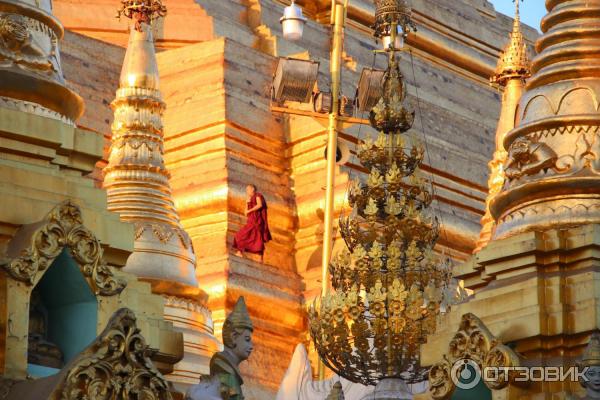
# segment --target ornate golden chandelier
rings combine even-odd
[[[371,125],[381,133],[376,140],[368,138],[360,143],[357,154],[361,164],[369,173],[367,182],[353,181],[349,191],[348,200],[353,209],[351,215],[340,218],[340,232],[348,247],[330,262],[330,273],[333,290],[312,305],[309,311],[310,332],[316,348],[323,362],[336,373],[353,382],[372,385],[384,378],[399,378],[408,383],[426,380],[426,370],[420,367],[419,360],[420,345],[426,342],[427,336],[435,332],[436,320],[441,310],[448,307],[451,275],[449,265],[441,261],[433,251],[439,232],[438,220],[428,213],[432,200],[429,182],[422,177],[420,168],[424,155],[424,147],[416,138],[403,135],[413,126],[414,114],[405,107],[406,90],[394,47],[390,45],[388,66],[383,79],[383,96],[369,114]],[[392,23],[392,30],[396,31],[396,24]]]

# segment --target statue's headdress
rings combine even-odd
[[[232,312],[228,315],[224,323],[223,328],[223,340],[225,345],[228,346],[229,341],[234,330],[239,329],[248,329],[253,331],[254,327],[249,315],[245,301],[243,296],[240,296],[237,301],[234,307]]]
[[[578,364],[582,367],[600,366],[600,332],[594,332],[591,337],[588,345],[585,350],[581,360]]]

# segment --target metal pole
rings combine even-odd
[[[332,103],[332,108],[329,114],[329,122],[327,132],[328,136],[327,145],[327,168],[326,191],[324,226],[322,261],[322,296],[324,296],[329,292],[328,269],[332,251],[335,183],[335,177],[337,146],[337,133],[339,125],[339,109],[341,89],[341,70],[343,47],[343,41],[346,7],[337,0],[332,0],[332,10],[333,32],[330,65],[331,81]],[[320,381],[324,379],[325,371],[325,367],[322,362],[319,362],[318,374]]]
[[[332,234],[333,230],[335,179],[337,144],[337,132],[339,124],[339,110],[341,86],[341,69],[343,45],[343,37],[345,17],[345,10],[343,5],[336,2],[334,6],[334,18],[332,47],[330,64],[331,80],[332,102],[332,108],[329,116],[327,150],[327,170],[326,193],[323,243],[322,264],[322,295],[325,296],[329,289],[328,274],[328,268],[331,256],[333,239]]]

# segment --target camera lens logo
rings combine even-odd
[[[467,359],[462,359],[454,363],[451,372],[451,378],[456,387],[463,390],[469,390],[475,388],[480,382],[482,378],[480,367],[474,361]]]

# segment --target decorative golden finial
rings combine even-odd
[[[526,79],[531,76],[531,63],[526,43],[523,35],[521,29],[519,5],[521,0],[514,0],[516,5],[513,29],[510,35],[510,40],[508,44],[505,48],[500,58],[494,75],[491,79],[492,84],[506,86],[507,81],[511,79]]]
[[[122,15],[135,21],[135,30],[142,32],[142,23],[152,24],[154,20],[165,16],[167,12],[166,6],[162,4],[161,0],[121,0],[121,7],[117,12],[117,17],[119,20]]]
[[[375,385],[384,392],[390,378],[400,386],[423,381],[427,370],[420,366],[420,347],[434,331],[451,277],[449,268],[434,256],[429,257],[439,235],[439,222],[430,215],[432,195],[427,184],[419,175],[419,167],[423,161],[424,147],[416,140],[405,140],[399,137],[411,129],[415,114],[403,103],[406,99],[406,86],[398,64],[397,49],[391,46],[387,49],[389,57],[388,67],[384,75],[382,97],[370,113],[370,123],[381,133],[375,143],[370,139],[360,146],[357,157],[361,165],[370,172],[368,180],[353,187],[351,200],[354,209],[351,214],[340,218],[339,231],[347,246],[348,262],[333,261],[329,266],[334,294],[327,295],[309,310],[311,336],[321,359],[335,373],[355,383]],[[377,19],[382,25],[391,24],[392,34],[401,17],[404,1],[377,1]],[[399,398],[397,386],[394,390],[394,398]]]

